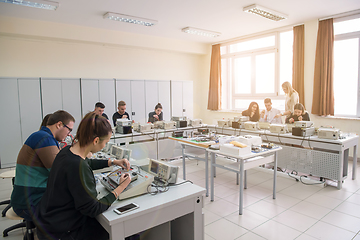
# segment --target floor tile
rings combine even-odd
[[[247,194],[244,194],[243,197],[243,206],[244,208],[253,204],[261,200],[260,198],[257,198]],[[239,192],[236,193],[231,195],[224,198],[223,199],[227,201],[237,205],[239,206]]]
[[[228,220],[246,229],[251,230],[259,226],[269,220],[270,219],[263,216],[249,210],[245,209],[244,210],[242,215],[237,214],[239,213],[237,212],[225,217]]]
[[[225,198],[230,195],[237,193],[238,194],[235,190],[229,188],[223,185],[219,185],[215,187],[214,188],[214,195],[219,197],[221,198]]]
[[[320,220],[322,221],[336,226],[347,230],[352,232],[357,233],[360,229],[360,218],[354,217],[350,215],[336,211],[332,211],[323,218]]]
[[[317,238],[315,238],[306,234],[302,233],[304,234],[302,234],[296,238],[294,239],[299,240],[317,240]]]
[[[313,203],[314,204],[329,208],[333,209],[334,208],[340,205],[343,201],[335,198],[324,195],[319,193],[316,193],[304,200],[304,201]]]
[[[338,227],[334,226],[330,224],[319,221],[313,226],[308,230],[304,233],[306,234],[319,239],[332,240],[337,240],[341,239],[342,240],[351,240],[356,234]]]
[[[266,222],[258,227],[251,231],[269,240],[285,240],[294,239],[299,236],[301,232],[284,225],[275,221],[271,220]]]
[[[215,239],[206,234],[204,236],[204,240],[215,240]]]
[[[289,210],[286,211],[273,218],[274,221],[281,223],[287,226],[302,232],[306,231],[309,228],[315,224],[318,220],[299,213]]]
[[[210,224],[205,227],[205,233],[211,237],[217,240],[231,240],[235,239],[239,237],[247,232],[247,230],[225,219],[222,219]]]
[[[262,199],[267,197],[273,194],[273,191],[268,189],[256,186],[254,186],[252,187],[245,190],[244,189],[244,193],[245,193],[254,197]]]
[[[260,201],[246,208],[248,210],[252,211],[261,215],[268,218],[272,218],[278,215],[286,210],[285,208],[281,207],[271,203],[269,203],[265,201]]]
[[[204,222],[205,226],[222,218],[222,217],[204,208],[203,210],[204,216]]]
[[[204,208],[222,217],[224,217],[231,214],[232,213],[240,211],[238,205],[233,204],[221,199],[218,200],[205,205]]]
[[[336,189],[338,188],[330,187],[326,187],[318,192],[318,194],[321,194],[330,197],[335,198],[341,200],[345,200],[350,197],[350,196],[354,193],[348,192],[342,189],[340,190]]]
[[[347,199],[344,201],[349,202],[359,205],[360,205],[360,195],[358,194],[354,194],[352,195]]]
[[[274,200],[272,195],[264,199],[264,200],[268,202],[282,207],[287,209],[295,205],[301,201],[300,199],[291,197],[280,193],[277,193],[276,196],[276,200],[275,198]]]
[[[355,204],[350,202],[344,202],[337,207],[334,209],[337,211],[351,215],[355,217],[356,217],[360,218],[360,205]]]
[[[315,204],[303,201],[290,208],[290,210],[300,213],[319,220],[331,211],[331,209],[323,207],[320,206]]]
[[[238,238],[235,239],[237,240],[264,240],[266,239],[254,233],[250,232],[247,233]]]

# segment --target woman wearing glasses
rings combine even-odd
[[[97,197],[96,185],[93,170],[111,166],[113,164],[118,165],[129,170],[130,166],[129,162],[125,159],[119,160],[107,160],[87,159],[86,156],[91,152],[97,152],[101,150],[110,139],[112,132],[111,124],[103,117],[91,112],[84,117],[79,125],[73,145],[63,148],[55,159],[50,173],[46,191],[43,196],[37,209],[36,224],[38,228],[38,237],[40,240],[45,239],[93,239],[101,240],[110,238],[108,234],[97,221],[95,217],[108,209],[130,182],[132,178],[127,174],[123,174],[120,179],[120,185],[110,193],[98,200]]]

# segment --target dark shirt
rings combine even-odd
[[[70,151],[70,147],[64,147],[56,157],[52,166],[49,177],[46,190],[37,208],[37,219],[41,227],[58,238],[66,232],[75,230],[82,226],[88,218],[93,218],[107,210],[116,199],[113,193],[109,193],[101,199],[97,200],[96,182],[94,177],[93,170],[108,167],[108,160],[88,159],[84,160],[79,156],[74,154]]]
[[[129,114],[126,112],[125,113],[121,115],[121,114],[118,113],[120,112],[115,112],[112,117],[114,126],[116,126],[116,123],[117,119],[121,119],[124,115],[126,115],[128,120],[130,120]]]
[[[286,123],[289,123],[289,121],[292,117],[294,120],[295,121],[299,121],[298,117],[299,118],[296,114],[295,116],[294,113],[290,113],[292,114],[286,118]],[[300,116],[302,116],[302,121],[310,121],[310,118],[308,112],[306,112]]]
[[[162,121],[163,119],[163,112],[162,112],[158,115],[159,119],[159,120],[152,116],[157,114],[155,112],[155,111],[151,112],[149,114],[148,122],[154,123],[156,121]]]
[[[104,113],[101,115],[107,119],[109,119],[107,115]]]
[[[256,114],[254,114],[251,118],[251,112],[247,110],[245,110],[242,112],[242,116],[248,116],[250,121],[256,122],[259,121],[260,117],[261,116],[256,116]]]

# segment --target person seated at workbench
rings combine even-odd
[[[305,110],[304,106],[300,103],[296,103],[294,107],[294,111],[291,115],[286,118],[286,123],[294,123],[296,121],[310,121],[310,118],[308,112],[306,111]]]
[[[155,107],[155,111],[149,113],[148,123],[149,122],[154,123],[156,121],[162,121],[163,119],[162,106],[159,102]]]
[[[259,121],[260,117],[259,106],[256,102],[251,102],[248,109],[243,111],[242,114],[242,116],[248,116],[250,121],[256,122]]]
[[[129,115],[126,111],[126,105],[125,101],[119,101],[118,104],[118,111],[113,114],[112,118],[114,126],[115,128],[116,126],[117,119],[126,119],[130,120],[130,116]]]

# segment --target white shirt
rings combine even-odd
[[[265,109],[265,113],[264,118],[260,118],[260,121],[263,122],[275,123],[280,124],[282,123],[281,118],[282,117],[275,118],[276,115],[281,113],[280,110],[273,108],[272,107],[270,111],[269,111]]]

